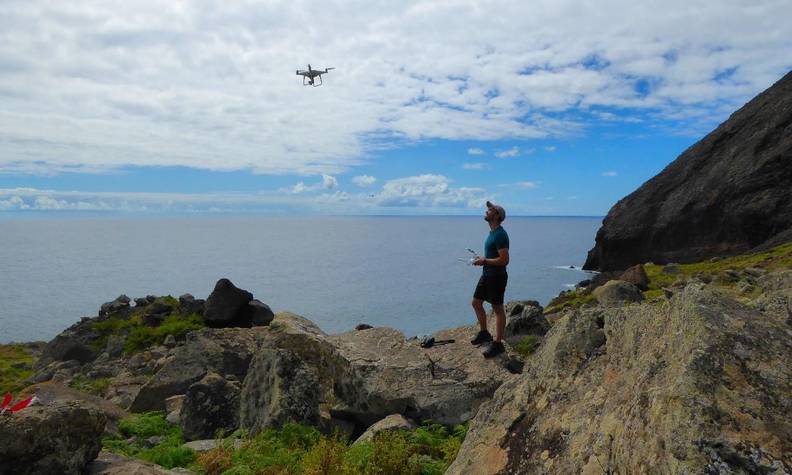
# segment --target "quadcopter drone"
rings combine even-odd
[[[296,75],[303,75],[303,86],[312,86],[316,87],[322,85],[322,74],[328,73],[331,70],[336,69],[332,67],[321,70],[316,70],[312,69],[310,64],[308,64],[308,70],[297,70]],[[314,82],[317,77],[318,79],[318,84]]]

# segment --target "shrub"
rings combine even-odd
[[[136,457],[146,461],[160,465],[166,468],[186,467],[194,461],[195,453],[190,449],[183,447],[184,440],[180,428],[167,422],[163,414],[159,412],[135,414],[119,422],[119,437],[110,437],[103,440],[103,446],[106,450],[126,456]],[[144,446],[145,440],[155,436],[163,436],[164,440],[150,449]]]
[[[134,326],[127,337],[124,348],[126,353],[133,353],[162,343],[169,334],[177,338],[183,338],[188,332],[199,329],[204,327],[203,318],[197,314],[191,314],[187,316],[182,316],[178,314],[173,314],[165,318],[165,319],[159,326],[153,327],[142,325]]]
[[[308,451],[303,458],[301,463],[302,473],[306,475],[334,475],[344,473],[344,452],[346,449],[346,444],[337,437],[323,438]]]
[[[539,346],[541,342],[541,338],[537,336],[533,335],[525,335],[515,346],[515,351],[524,357],[527,357],[533,354]]]

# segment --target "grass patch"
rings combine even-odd
[[[34,374],[33,366],[45,344],[43,343],[33,343],[17,344],[13,343],[11,344],[0,345],[0,398],[7,393],[15,393],[27,386],[25,380]]]
[[[168,423],[163,413],[159,412],[146,413],[133,415],[119,422],[119,435],[115,437],[108,437],[103,440],[103,449],[129,457],[134,457],[169,468],[189,466],[195,459],[195,452],[190,449],[182,447],[184,441],[181,430],[178,426]],[[160,441],[149,448],[146,440],[152,437],[161,437]]]
[[[554,313],[558,312],[570,307],[580,307],[596,300],[591,293],[584,292],[583,288],[571,291],[565,292],[559,295],[549,302],[544,311],[545,314]]]
[[[178,339],[183,338],[188,332],[205,327],[202,317],[197,314],[191,314],[187,316],[183,316],[178,314],[173,314],[165,318],[165,319],[159,326],[153,327],[142,325],[133,327],[127,336],[124,347],[125,352],[129,354],[154,346],[161,344],[167,336],[171,335]]]
[[[163,296],[146,306],[133,308],[128,315],[117,315],[92,322],[91,328],[97,335],[90,344],[95,350],[100,351],[105,348],[111,335],[119,335],[123,337],[124,353],[131,354],[161,344],[169,334],[178,339],[183,338],[188,332],[205,327],[202,317],[196,313],[184,314],[179,311],[179,303],[177,299],[171,296]],[[173,309],[158,326],[144,325],[145,311],[155,305]]]
[[[541,338],[535,335],[525,335],[514,347],[515,351],[523,357],[527,357],[533,354],[539,346],[541,342]]]
[[[724,271],[731,269],[738,271],[751,267],[763,268],[768,271],[778,271],[792,268],[792,242],[780,245],[768,251],[724,258],[713,261],[709,260],[686,264],[678,264],[679,273],[667,274],[662,271],[663,265],[650,264],[643,266],[650,281],[648,290],[645,294],[646,297],[657,295],[661,295],[661,289],[671,285],[680,278],[688,280],[698,275],[708,275],[714,277]]]
[[[96,395],[101,397],[105,395],[110,384],[110,378],[100,378],[92,379],[82,374],[78,374],[69,382],[69,386],[80,391]]]
[[[218,448],[199,455],[191,469],[208,475],[257,474],[288,474],[321,475],[332,474],[355,475],[383,474],[392,475],[442,475],[456,457],[467,430],[467,424],[450,428],[437,424],[425,423],[413,431],[387,431],[379,434],[371,441],[353,445],[339,436],[324,436],[315,428],[294,424],[287,424],[280,430],[267,430],[245,441],[239,449],[233,449],[232,439],[226,439]]]

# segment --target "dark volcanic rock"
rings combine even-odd
[[[101,437],[104,431],[106,418],[102,413],[86,407],[75,401],[56,401],[50,405],[30,407],[12,416],[0,417],[0,474],[81,474],[88,463],[96,457],[101,448]]]
[[[595,247],[589,253],[584,269],[614,270],[627,268],[635,264],[649,261],[657,263],[700,261],[716,255],[730,255],[745,252],[781,235],[792,238],[792,112],[792,71],[770,88],[753,99],[707,136],[687,150],[661,172],[615,205],[609,212],[597,234]]]
[[[204,319],[205,323],[209,326],[216,327],[224,327],[251,326],[249,319],[246,320],[244,317],[250,317],[244,311],[249,302],[253,299],[253,295],[249,292],[238,288],[229,280],[224,278],[217,282],[213,291],[207,299],[205,304]]]
[[[252,299],[243,310],[244,314],[243,318],[247,321],[249,321],[252,326],[267,326],[274,320],[274,314],[270,307],[256,299]]]
[[[638,264],[628,269],[620,276],[619,280],[625,281],[634,285],[643,291],[648,290],[649,279],[642,264]]]
[[[241,389],[239,382],[230,382],[214,372],[209,372],[204,378],[189,387],[183,400],[179,418],[184,436],[187,440],[192,440],[216,437],[219,431],[224,438],[239,426],[240,395]]]

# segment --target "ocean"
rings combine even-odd
[[[0,218],[0,342],[49,340],[82,317],[96,315],[101,304],[125,293],[131,298],[153,294],[178,296],[185,293],[206,299],[218,279],[225,277],[277,311],[291,311],[313,320],[327,333],[348,331],[360,323],[398,328],[409,337],[476,322],[469,302],[481,271],[463,261],[471,256],[466,247],[481,252],[489,229],[482,217],[264,217],[256,216],[222,217],[209,216],[191,217],[54,217],[50,215],[23,217],[8,214]],[[599,217],[509,217],[503,224],[510,237],[510,259],[506,300],[533,299],[545,305],[552,297],[590,275],[580,270],[603,218]]]

